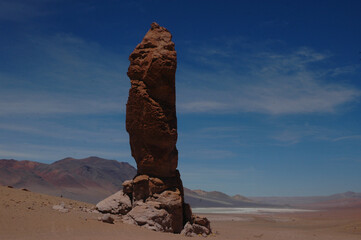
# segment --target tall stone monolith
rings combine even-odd
[[[184,194],[182,182],[177,168],[178,160],[178,152],[176,147],[177,135],[176,101],[175,88],[175,76],[177,64],[177,58],[174,44],[170,32],[156,23],[152,23],[151,28],[134,50],[129,57],[130,63],[128,74],[131,84],[126,110],[126,129],[129,134],[131,152],[137,164],[137,174],[134,179],[123,182],[123,189],[97,204],[97,209],[101,212],[122,215],[123,222],[134,224],[158,231],[181,233],[188,236],[203,234],[207,235],[211,233],[210,224],[207,219],[193,215],[190,206],[184,202]]]
[[[133,156],[137,164],[138,173],[163,177],[171,177],[176,175],[177,164],[178,160],[178,152],[176,147],[177,135],[177,123],[175,103],[175,77],[177,62],[176,52],[174,46],[171,33],[154,22],[142,41],[131,54],[129,58],[130,62],[128,73],[131,83],[126,111],[126,128],[129,134],[131,150]]]

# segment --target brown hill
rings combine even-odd
[[[122,182],[128,179],[132,179],[136,173],[136,169],[129,164],[124,162],[120,162],[113,160],[108,160],[96,157],[90,157],[82,159],[66,158],[55,162],[51,164],[47,164],[29,161],[8,160],[4,159],[0,160],[0,184],[13,186],[19,188],[27,188],[33,191],[58,196],[63,196],[72,199],[95,203],[122,188]]]

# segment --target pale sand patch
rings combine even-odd
[[[94,240],[102,239],[113,240],[144,240],[205,239],[201,237],[190,238],[175,234],[155,232],[139,227],[122,223],[118,221],[113,224],[102,223],[96,220],[100,214],[83,212],[81,208],[90,208],[94,205],[66,199],[39,194],[0,186],[0,240],[7,240],[43,240],[85,239]],[[231,240],[261,239],[268,240],[311,240],[315,239],[334,240],[361,240],[361,209],[345,209],[341,210],[305,213],[274,213],[265,215],[245,214],[204,214],[212,220],[211,225],[213,230],[216,234],[208,237],[208,239]],[[53,205],[62,203],[72,206],[69,212],[63,213],[52,209]]]

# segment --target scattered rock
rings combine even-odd
[[[192,218],[190,222],[187,222],[182,231],[181,234],[187,236],[194,236],[201,235],[205,237],[212,233],[209,220],[207,218],[194,215],[192,215]]]
[[[262,238],[264,234],[263,233],[258,235],[253,235],[254,238]]]
[[[9,186],[11,185],[7,186],[7,188],[13,188],[13,186]]]
[[[96,205],[96,210],[103,213],[121,214],[123,215],[128,213],[131,209],[131,201],[128,195],[124,194],[122,190],[121,190],[116,193],[103,200]]]
[[[165,209],[161,209],[157,204],[148,203],[150,204],[145,204],[139,205],[135,207],[129,212],[128,216],[133,219],[136,224],[156,231],[170,232],[174,232],[172,228],[172,220],[170,215]]]
[[[56,210],[65,209],[59,205],[55,205],[51,208],[54,210]]]
[[[175,191],[168,190],[163,192],[160,194],[154,194],[151,199],[153,199],[158,202],[159,202],[161,207],[164,208],[172,209],[177,208],[181,208],[182,206],[182,197],[180,192],[177,188]]]
[[[181,234],[187,236],[191,237],[201,235],[205,237],[210,234],[211,234],[211,230],[208,228],[204,226],[202,226],[198,224],[187,222],[182,231]]]
[[[81,211],[89,213],[99,213],[99,211],[94,209],[90,209],[85,207],[79,207]]]
[[[133,197],[134,201],[140,200],[144,200],[149,197],[149,176],[145,175],[142,175],[135,177],[133,181]]]
[[[60,212],[65,213],[69,212],[69,208],[72,208],[69,206],[65,206],[65,203],[63,202],[58,205],[53,205],[52,209],[55,210],[56,210]]]
[[[124,215],[121,219],[123,223],[129,224],[133,224],[136,225],[138,224],[134,221],[133,217],[132,219],[129,215]]]
[[[29,191],[29,192],[31,191],[25,188],[20,189],[23,191]]]
[[[122,185],[123,187],[123,192],[127,194],[129,194],[133,192],[133,181],[131,180],[128,180],[124,181]]]
[[[101,221],[107,223],[113,224],[114,222],[114,218],[109,214],[105,214],[101,217]]]
[[[181,232],[181,234],[189,237],[197,236],[197,234],[193,231],[193,227],[191,223],[189,222],[188,221]]]
[[[153,177],[149,178],[149,190],[150,194],[153,194],[160,193],[167,189],[167,187],[166,185],[161,179],[157,178],[151,178]]]
[[[205,217],[202,217],[194,215],[192,216],[193,220],[193,223],[207,228],[208,229],[210,229],[210,224],[209,220]]]

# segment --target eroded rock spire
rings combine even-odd
[[[137,163],[138,172],[134,179],[123,182],[123,189],[97,204],[97,208],[100,212],[121,215],[123,222],[134,224],[158,231],[181,233],[188,236],[200,235],[207,235],[211,233],[210,224],[207,219],[193,215],[189,204],[184,203],[184,195],[183,186],[177,166],[178,160],[178,152],[176,147],[177,135],[177,123],[175,101],[175,75],[177,63],[176,53],[170,32],[156,23],[152,23],[151,28],[129,57],[130,63],[128,73],[131,83],[127,105],[126,116],[126,128],[129,134],[132,155]]]
[[[177,135],[177,123],[175,103],[175,77],[177,62],[176,52],[174,46],[171,33],[165,28],[160,26],[156,23],[152,23],[151,28],[129,57],[130,63],[128,73],[131,83],[126,111],[126,128],[130,137],[130,143],[132,155],[136,161],[139,174],[145,174],[153,176],[168,177],[175,176],[178,159],[178,152],[176,147]]]

